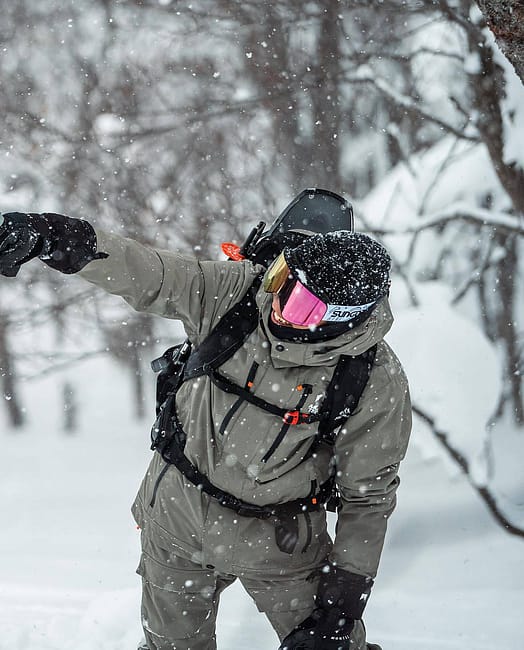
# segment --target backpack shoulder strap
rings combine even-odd
[[[328,414],[321,419],[319,427],[319,438],[329,442],[334,442],[334,431],[346,421],[355,410],[368,381],[376,355],[377,344],[361,355],[355,356],[342,355],[337,364],[326,392],[326,397],[322,405],[322,412]]]
[[[204,374],[206,368],[217,368],[232,356],[241,346],[258,324],[259,312],[255,297],[263,276],[257,276],[245,295],[234,305],[228,310],[205,339],[201,343],[198,347],[191,352],[186,364],[183,377],[184,381]]]

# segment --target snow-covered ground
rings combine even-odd
[[[139,616],[140,585],[135,572],[139,554],[138,532],[128,509],[149,459],[148,422],[134,421],[128,375],[101,357],[24,386],[24,400],[31,416],[27,427],[18,433],[7,428],[0,410],[0,650],[133,650],[141,636]],[[510,535],[497,524],[473,489],[423,423],[416,421],[411,447],[402,466],[398,508],[391,520],[380,570],[366,613],[369,640],[380,643],[385,650],[522,650],[524,646],[524,539]],[[488,486],[505,514],[517,525],[524,528],[524,433],[503,422],[491,429],[484,428],[500,393],[500,357],[480,332],[471,301],[463,301],[461,309],[450,307],[451,297],[440,285],[415,287],[421,307],[409,309],[398,275],[392,287],[397,293],[397,322],[389,338],[408,372],[415,402],[447,434],[453,447],[467,457],[477,486]],[[508,223],[515,218],[484,147],[447,137],[389,173],[357,210],[357,219],[395,234],[385,238],[399,262],[405,259],[412,239],[401,232],[463,210],[482,223]],[[279,647],[275,635],[238,584],[223,595],[218,628],[218,650],[266,650]],[[521,161],[524,144],[524,88],[502,55],[498,62],[506,71],[506,98],[503,108],[506,160]],[[433,267],[444,238],[458,237],[455,260],[464,256],[465,235],[452,230],[437,237],[430,229],[419,237],[409,278],[434,277]],[[73,436],[62,432],[61,393],[65,378],[73,383],[79,394],[80,428]],[[0,199],[5,209],[32,204],[24,184]],[[367,134],[362,147],[350,144],[348,170],[371,154],[372,141]],[[101,138],[121,128],[120,118],[104,115],[95,124]],[[6,188],[27,169],[24,158],[14,161],[9,151]],[[433,59],[428,98],[439,103],[447,81],[437,84]],[[61,343],[70,347],[76,339],[86,345],[86,322],[79,316],[72,339]],[[2,293],[6,312],[16,300],[14,293]],[[16,337],[34,336],[34,329],[19,327]],[[419,37],[441,47],[424,29]],[[443,38],[448,48],[451,35],[448,28]],[[56,202],[54,187],[47,201]],[[483,207],[489,196],[490,214]],[[38,303],[33,287],[30,299]]]
[[[81,430],[69,437],[61,429],[56,376],[50,376],[26,388],[26,398],[30,398],[32,418],[27,428],[17,434],[3,428],[1,433],[0,490],[2,497],[2,531],[0,538],[0,650],[133,650],[141,636],[139,620],[139,579],[134,572],[139,554],[138,534],[128,509],[148,460],[148,423],[134,422],[128,405],[131,394],[127,375],[100,358],[83,364],[78,370],[85,390],[80,403]],[[489,649],[521,650],[524,644],[520,621],[524,607],[524,541],[505,533],[493,520],[464,478],[435,454],[427,453],[429,432],[417,428],[408,457],[403,465],[398,509],[392,519],[378,579],[366,615],[369,638],[382,644],[385,650]],[[265,650],[278,647],[276,636],[240,587],[234,584],[224,595],[219,616],[219,650]]]

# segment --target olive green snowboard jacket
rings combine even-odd
[[[177,394],[178,416],[188,437],[184,453],[213,484],[247,502],[261,505],[281,503],[306,496],[328,479],[331,469],[336,462],[336,480],[342,501],[333,543],[327,533],[324,509],[299,515],[299,540],[292,555],[281,551],[275,541],[275,527],[270,521],[241,516],[219,504],[187,481],[173,465],[169,465],[155,452],[133,505],[133,514],[144,534],[181,556],[225,573],[273,576],[306,575],[327,558],[347,570],[374,578],[381,554],[388,518],[395,506],[399,463],[405,454],[411,426],[411,411],[407,381],[399,361],[383,339],[393,321],[387,299],[383,300],[364,323],[332,340],[315,342],[293,342],[277,339],[266,326],[271,312],[271,295],[259,290],[256,300],[261,314],[259,325],[233,357],[220,367],[221,373],[243,387],[255,368],[251,391],[267,401],[293,411],[303,397],[303,386],[313,387],[300,411],[315,411],[320,405],[340,354],[357,355],[378,343],[375,363],[357,409],[337,434],[335,446],[322,445],[308,457],[318,424],[292,425],[276,448],[274,444],[282,427],[282,419],[217,388],[206,375],[184,383]],[[241,299],[262,269],[250,262],[200,261],[180,253],[156,250],[119,236],[97,231],[98,250],[107,253],[109,258],[90,262],[79,274],[112,294],[122,296],[134,309],[181,321],[191,342],[197,347],[231,306]]]

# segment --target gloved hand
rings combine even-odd
[[[71,274],[80,270],[91,260],[107,257],[107,254],[97,252],[96,232],[87,221],[77,219],[54,213],[24,213],[14,212],[0,215],[0,274],[10,277],[16,276],[21,265],[37,256],[51,267],[64,273]]]
[[[283,640],[279,650],[350,650],[350,637],[355,621],[361,618],[373,583],[371,578],[346,571],[329,564],[322,570],[316,598],[316,609]]]

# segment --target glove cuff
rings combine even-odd
[[[97,252],[97,240],[95,230],[88,221],[77,219],[54,213],[44,213],[40,215],[46,222],[47,230],[44,240],[44,246],[38,257],[52,268],[66,274],[72,274],[79,271],[91,261],[97,259],[108,258],[107,253]]]
[[[361,619],[374,581],[369,577],[353,573],[332,565],[328,565],[322,570],[320,578],[316,599],[317,606],[327,610],[331,608],[337,608],[346,619]]]

